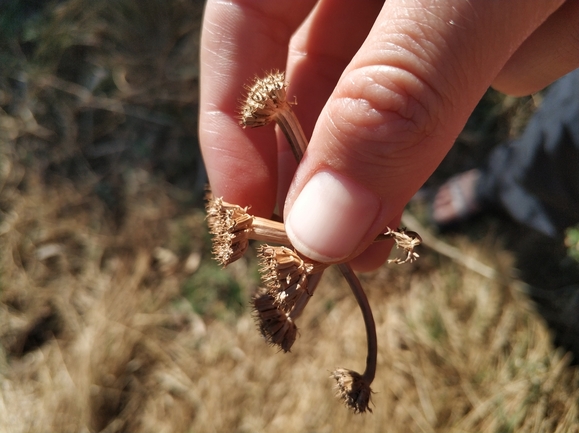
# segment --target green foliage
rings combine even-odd
[[[248,301],[240,282],[229,272],[221,268],[218,264],[211,260],[203,263],[197,271],[191,277],[184,281],[182,288],[182,293],[191,303],[195,311],[202,316],[225,319],[242,314]]]
[[[439,311],[435,307],[431,307],[428,311],[425,312],[425,323],[430,336],[434,341],[441,341],[446,339],[447,333],[443,319]]]

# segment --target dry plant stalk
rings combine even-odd
[[[245,103],[241,111],[241,122],[243,126],[259,127],[275,121],[286,137],[292,149],[297,162],[300,162],[307,147],[308,142],[298,120],[287,101],[285,77],[283,73],[277,72],[272,72],[262,79],[257,78],[253,84],[247,87],[248,93]],[[339,267],[355,296],[363,315],[367,334],[368,346],[368,353],[365,372],[361,375],[356,372],[345,369],[338,369],[333,374],[338,386],[338,395],[345,403],[357,413],[365,412],[368,408],[372,391],[370,385],[375,376],[377,353],[377,342],[375,325],[371,309],[366,296],[360,283],[350,266],[342,263]],[[401,247],[407,251],[407,258],[403,261],[399,260],[400,263],[414,260],[418,255],[413,250],[415,243],[408,240],[408,236],[401,234],[397,237],[394,231],[388,229],[383,238],[394,237],[398,246],[400,241],[406,242]]]
[[[346,263],[337,265],[348,282],[362,312],[367,336],[367,342],[368,348],[365,371],[362,375],[352,370],[339,368],[331,374],[337,383],[336,388],[338,397],[342,399],[347,406],[353,409],[355,413],[363,413],[366,411],[372,412],[371,408],[369,407],[372,391],[370,386],[375,377],[377,362],[377,354],[378,350],[376,328],[371,308],[360,282],[349,264]]]
[[[249,240],[255,240],[269,242],[287,246],[292,246],[286,234],[283,223],[249,214],[248,208],[226,202],[221,198],[208,194],[206,208],[209,231],[213,238],[213,253],[217,262],[225,266],[241,258],[249,246]],[[420,239],[416,233],[413,238],[408,231],[394,231],[389,229],[386,233],[379,235],[375,241],[380,241],[390,238],[394,238],[398,248],[404,249],[408,254],[406,260],[396,259],[388,262],[402,263],[411,262],[419,255],[412,250],[420,243]]]
[[[283,245],[276,247],[263,245],[259,251],[262,279],[266,287],[260,288],[253,299],[254,308],[261,332],[268,343],[279,346],[285,353],[290,350],[297,336],[296,318],[300,316],[312,295],[327,265],[316,263],[300,255],[292,248],[285,232],[283,224],[249,215],[246,208],[227,203],[219,198],[211,198],[207,207],[208,223],[214,241],[213,252],[218,262],[225,266],[241,257],[247,249],[250,238]],[[240,123],[245,127],[259,127],[275,122],[287,138],[297,162],[301,161],[308,144],[304,132],[287,99],[285,76],[283,72],[273,71],[264,78],[256,78],[252,85],[246,86],[247,94],[240,112]],[[337,369],[332,375],[337,383],[337,395],[356,413],[371,412],[369,405],[372,391],[370,386],[375,376],[377,359],[377,336],[372,311],[361,284],[349,264],[339,264],[339,268],[350,286],[362,312],[366,329],[368,350],[364,374],[346,369]],[[405,259],[395,259],[388,262],[400,263],[413,262],[419,255],[413,250],[420,242],[420,238],[416,233],[389,229],[375,240],[394,239],[398,248],[402,248],[406,253]]]

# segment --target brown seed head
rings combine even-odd
[[[364,377],[364,376],[352,370],[344,369],[338,369],[332,373],[332,377],[337,381],[336,390],[336,396],[341,399],[349,408],[353,409],[355,413],[363,413],[367,411],[372,412],[371,408],[369,407],[372,391],[368,382]]]
[[[213,252],[216,259],[221,265],[225,266],[238,259],[244,254],[248,247],[250,239],[289,245],[290,241],[287,237],[283,223],[251,215],[247,212],[248,208],[228,203],[219,198],[209,196],[207,207],[207,219],[210,232],[213,236]]]
[[[249,243],[249,235],[253,220],[253,217],[247,213],[247,208],[245,208],[225,202],[220,198],[212,198],[208,201],[207,210],[207,219],[209,231],[213,236],[213,253],[216,260],[223,266],[227,265],[238,259],[244,254],[248,247]]]
[[[304,260],[297,252],[287,247],[262,245],[257,252],[260,259],[260,269],[262,280],[273,297],[277,306],[283,311],[290,314],[293,319],[297,318],[313,294],[308,287],[309,276],[326,268],[326,265]]]
[[[274,120],[278,109],[289,107],[289,103],[287,101],[285,77],[284,72],[272,71],[263,78],[256,77],[253,83],[246,87],[248,93],[240,111],[240,122],[243,127],[259,127],[267,124]]]
[[[297,336],[297,327],[289,315],[280,309],[271,293],[266,289],[260,288],[253,299],[254,310],[260,331],[268,343],[274,345],[278,346],[285,352],[289,352]]]

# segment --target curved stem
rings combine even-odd
[[[359,280],[351,267],[348,263],[343,263],[338,266],[344,277],[348,282],[353,293],[362,312],[363,317],[366,330],[368,351],[366,361],[366,367],[362,377],[369,383],[373,381],[375,376],[377,364],[377,358],[378,346],[376,329],[372,311],[366,295]]]

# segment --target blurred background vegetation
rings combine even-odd
[[[375,310],[381,347],[373,415],[355,417],[333,399],[329,372],[338,366],[355,368],[365,357],[365,338],[360,316],[344,284],[330,271],[300,324],[301,335],[292,353],[284,355],[265,345],[253,323],[247,302],[259,282],[253,254],[223,270],[210,259],[211,248],[204,222],[203,200],[206,178],[198,145],[199,35],[204,2],[193,0],[4,0],[0,5],[0,432],[134,432],[385,431],[409,431],[576,432],[579,407],[578,374],[564,345],[558,349],[548,324],[532,307],[522,282],[545,288],[559,287],[576,280],[577,231],[569,231],[569,251],[527,235],[495,215],[478,219],[461,234],[446,234],[444,239],[493,267],[501,277],[489,280],[424,247],[417,265],[385,268],[362,277]],[[476,166],[495,145],[518,134],[540,101],[540,96],[515,99],[490,91],[480,103],[450,154],[426,185],[431,189],[454,173]],[[410,209],[425,223],[427,210],[417,202]]]

